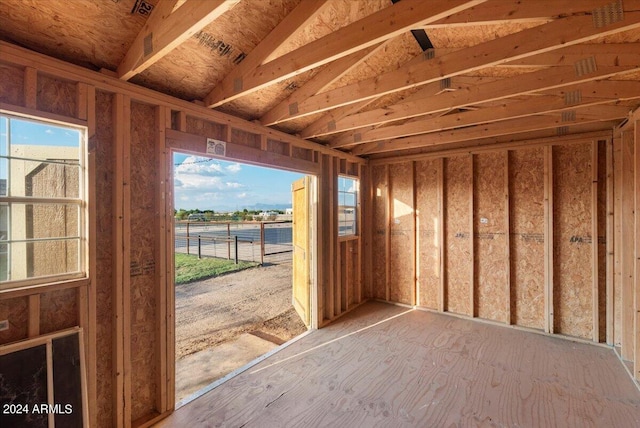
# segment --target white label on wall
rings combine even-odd
[[[226,142],[209,138],[208,137],[207,142],[206,153],[224,157],[226,156]]]
[[[480,223],[483,224],[488,224],[488,219],[486,218],[480,218]]]

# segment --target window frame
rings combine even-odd
[[[338,174],[337,179],[336,193],[337,201],[336,207],[337,211],[336,215],[337,219],[337,236],[339,240],[347,240],[360,238],[360,222],[358,221],[360,212],[360,181],[358,177],[342,174]],[[341,209],[344,207],[349,208],[353,208],[353,233],[341,233],[341,226],[343,223],[347,223],[351,224],[351,222],[341,221]],[[340,179],[346,180],[350,180],[354,182],[356,189],[354,192],[350,192],[341,190]],[[347,195],[353,195],[354,199],[353,205],[341,204],[341,195]]]
[[[9,279],[0,281],[0,293],[12,292],[17,290],[37,288],[63,284],[70,281],[85,280],[89,279],[88,242],[89,233],[88,226],[88,207],[89,203],[88,186],[88,130],[86,125],[57,120],[53,120],[38,116],[26,115],[2,109],[0,113],[0,120],[6,120],[6,140],[0,142],[0,144],[7,144],[7,154],[0,154],[0,162],[6,162],[6,169],[7,179],[5,195],[0,195],[0,205],[11,207],[12,204],[35,205],[39,204],[60,205],[77,208],[78,215],[77,222],[77,234],[56,237],[13,239],[9,232],[8,239],[2,241],[3,244],[41,242],[78,241],[77,260],[77,271],[16,279]],[[38,162],[49,164],[68,164],[60,159],[52,159],[29,157],[11,156],[11,120],[16,120],[78,132],[78,164],[69,164],[78,167],[78,193],[76,197],[12,196],[10,191],[11,159]],[[7,249],[7,269],[9,273],[11,264],[11,250]],[[11,208],[7,209],[7,224],[10,229]]]

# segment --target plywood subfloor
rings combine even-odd
[[[640,426],[640,394],[611,349],[461,319],[446,315],[417,311],[380,303],[367,303],[329,326],[303,338],[245,372],[178,410],[157,427],[207,427],[366,426],[570,426],[591,427],[608,426],[623,427]]]

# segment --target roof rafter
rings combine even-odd
[[[359,51],[326,65],[326,67],[288,97],[261,117],[260,122],[266,126],[276,124],[289,115],[291,110],[300,102],[309,97],[316,94],[336,81],[363,62],[384,45],[384,41],[383,43]]]
[[[535,115],[493,123],[468,127],[461,129],[438,132],[378,142],[361,144],[352,150],[352,154],[361,155],[405,150],[471,140],[561,127],[585,123],[609,121],[626,117],[630,109],[626,106],[615,106],[591,106],[579,109],[574,116],[568,119],[560,113],[545,115]]]
[[[175,10],[176,0],[160,0],[143,28],[137,36],[126,54],[117,69],[117,74],[120,79],[127,80],[140,73],[158,61],[176,47],[224,13],[234,7],[241,0],[213,0],[201,1],[193,0],[187,1]]]
[[[298,105],[298,113],[292,116],[300,117],[418,86],[450,77],[557,49],[570,45],[581,43],[600,37],[633,29],[640,28],[640,12],[630,11],[621,15],[619,20],[605,25],[594,25],[594,18],[590,16],[571,16],[515,33],[468,48],[447,54],[436,60],[428,60],[418,65],[404,66],[395,71],[387,73],[311,97]],[[636,1],[626,1],[625,5]]]
[[[244,59],[241,63],[237,66],[219,83],[214,88],[205,98],[205,104],[211,107],[221,104],[213,100],[223,99],[226,93],[234,93],[236,85],[252,73],[276,51],[281,46],[296,34],[311,20],[318,14],[327,3],[327,0],[304,0],[276,26]]]
[[[509,78],[508,81],[487,79],[488,83],[460,86],[457,91],[443,93],[433,97],[424,97],[411,101],[406,101],[387,107],[354,114],[336,121],[330,125],[325,122],[320,129],[314,129],[312,133],[303,132],[302,136],[306,138],[319,135],[326,135],[415,117],[448,110],[516,96],[541,91],[597,80],[640,70],[640,64],[623,66],[598,66],[596,70],[582,75],[577,74],[574,66],[563,66],[546,69]],[[464,76],[452,78],[453,82]],[[598,60],[596,56],[596,65]]]
[[[537,22],[550,20],[564,16],[582,13],[591,13],[605,4],[608,0],[583,0],[578,2],[571,0],[543,0],[529,1],[513,0],[509,1],[501,0],[492,0],[478,7],[473,7],[421,27],[425,29],[458,26],[466,26],[509,23],[518,22]]]
[[[244,78],[235,80],[233,87],[226,87],[215,96],[206,96],[205,105],[215,107],[256,91],[262,88],[325,64],[398,35],[413,28],[419,24],[434,21],[486,1],[487,0],[432,0],[427,8],[421,0],[403,0],[344,27],[261,66]]]
[[[349,135],[338,138],[328,146],[333,148],[344,147],[349,145],[409,136],[468,126],[495,122],[527,116],[574,110],[582,107],[603,104],[609,104],[617,100],[640,99],[640,82],[634,81],[601,81],[583,85],[580,89],[583,95],[574,102],[567,102],[566,91],[558,91],[554,94],[550,94],[535,96],[527,100],[512,104],[508,104],[471,111],[411,122],[400,125],[383,127],[357,134],[357,139]]]

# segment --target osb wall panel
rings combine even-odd
[[[391,242],[389,258],[390,280],[390,301],[408,304],[414,304],[415,291],[413,242],[414,230],[413,173],[413,162],[407,162],[389,165],[389,176],[390,180],[391,218]]]
[[[24,70],[18,67],[12,65],[0,63],[0,82],[3,82],[1,91],[0,92],[0,102],[8,103],[15,105],[24,106]]]
[[[4,300],[0,300],[0,320],[8,320],[9,324],[9,329],[0,332],[0,345],[27,338],[28,334],[28,296]]]
[[[267,141],[267,151],[273,153],[275,153],[288,156],[289,154],[289,144],[270,139],[268,140]]]
[[[373,231],[372,254],[372,269],[373,273],[372,278],[372,290],[374,299],[386,299],[386,271],[387,267],[386,252],[387,227],[386,212],[386,208],[388,203],[387,194],[388,188],[386,166],[372,166],[373,206]]]
[[[347,301],[348,307],[351,307],[355,304],[359,303],[360,299],[357,293],[357,283],[359,275],[357,269],[358,245],[358,241],[352,240],[345,242],[345,247],[344,252],[341,253],[346,264],[345,273],[345,283],[347,290]]]
[[[434,309],[438,309],[438,291],[441,279],[438,233],[443,226],[439,224],[438,201],[439,196],[438,179],[438,172],[439,160],[424,160],[416,162],[415,167],[416,214],[417,220],[418,285],[419,295],[418,305]]]
[[[39,74],[37,80],[37,107],[39,110],[70,117],[76,117],[76,112],[77,86],[72,83],[55,79],[45,75]]]
[[[192,134],[204,137],[220,139],[221,140],[226,140],[225,133],[225,126],[223,125],[214,123],[204,120],[188,116],[187,115],[186,122],[186,132]]]
[[[607,200],[606,187],[607,172],[606,170],[607,162],[606,155],[607,149],[606,142],[602,141],[598,143],[598,192],[597,207],[598,241],[598,293],[599,315],[599,342],[606,342],[606,311],[607,307],[606,284],[606,240],[612,238],[606,236],[606,220],[607,215],[606,208],[606,198]]]
[[[553,148],[554,215],[553,219],[554,231],[554,330],[559,333],[589,339],[592,333],[592,282],[591,247],[592,243],[591,228],[592,224],[591,205],[591,170],[592,158],[590,142],[585,144],[566,146],[557,146]]]
[[[471,280],[471,273],[473,262],[471,252],[471,204],[472,158],[468,156],[450,157],[445,160],[445,215],[446,281],[447,310],[456,313],[472,316],[472,310],[470,306]]]
[[[232,129],[231,138],[231,142],[250,147],[258,149],[261,147],[260,135],[250,133],[236,129]]]
[[[78,302],[77,297],[78,291],[75,289],[65,289],[41,294],[40,301],[40,334],[44,334],[53,332],[76,326],[78,325]]]
[[[510,238],[511,272],[511,314],[513,324],[538,329],[544,329],[544,185],[544,148],[509,151],[509,181],[511,234]]]
[[[113,144],[113,95],[102,92],[96,91],[96,125],[95,134],[89,138],[88,147],[89,151],[95,154],[96,176],[96,207],[96,267],[95,278],[97,307],[96,312],[96,355],[101,356],[97,360],[97,419],[102,427],[112,427],[112,394],[113,316],[112,295],[113,273],[113,177],[114,173]]]
[[[621,346],[622,332],[622,256],[621,252],[622,246],[620,234],[622,230],[622,188],[623,178],[621,173],[622,169],[622,140],[617,138],[613,141],[614,147],[614,248],[614,346]]]
[[[506,239],[505,170],[505,154],[502,152],[474,155],[474,171],[475,181],[474,186],[475,272],[476,277],[475,284],[475,312],[478,317],[503,322],[508,322],[508,313],[509,297],[506,286],[508,277],[506,246]]]
[[[131,302],[131,365],[137,369],[131,371],[132,403],[132,420],[137,420],[153,411],[156,387],[155,380],[156,359],[154,355],[156,344],[155,330],[156,324],[155,300],[156,290],[155,260],[154,255],[158,237],[154,227],[156,199],[156,164],[154,107],[132,102],[131,111],[131,248]]]
[[[294,146],[291,151],[291,155],[293,158],[307,160],[312,162],[313,152],[309,149]]]

